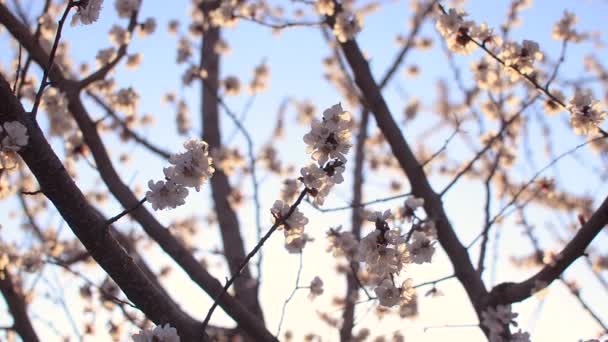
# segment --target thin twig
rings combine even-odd
[[[293,213],[302,201],[308,191],[306,187],[300,194],[296,201],[291,206],[286,215],[279,218],[276,221],[269,230],[261,239],[257,244],[241,263],[237,272],[230,277],[224,286],[221,292],[216,297],[203,322],[202,327],[203,331],[207,326],[213,313],[219,303],[219,300],[228,290],[242,271],[270,237]]]
[[[281,312],[281,314],[278,326],[277,333],[274,335],[278,338],[280,334],[282,326],[284,319],[286,308],[289,302],[291,301],[295,294],[297,290],[302,288],[299,285],[301,274],[303,267],[303,252],[300,252],[299,259],[299,267],[298,269],[294,288],[288,297],[283,304]]]
[[[67,4],[62,16],[59,21],[58,26],[53,44],[50,52],[49,59],[47,66],[43,70],[43,76],[38,90],[36,94],[31,114],[35,118],[41,101],[42,95],[45,89],[48,84],[47,81],[49,73],[54,64],[54,60],[61,36],[62,30],[68,14],[71,8],[75,6],[74,0],[69,0],[68,4]]]
[[[122,212],[115,216],[108,219],[106,222],[107,225],[110,226],[124,216],[132,212],[137,209],[146,202],[147,198],[148,197],[144,197],[140,200],[139,200],[138,204],[132,207],[133,208],[126,209]]]

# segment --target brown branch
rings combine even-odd
[[[535,102],[539,95],[536,95],[524,102],[517,113],[516,113],[502,125],[501,129],[498,133],[491,137],[483,148],[467,163],[465,167],[460,170],[448,184],[444,188],[440,193],[441,198],[451,187],[455,185],[460,178],[465,175],[482,156],[491,148],[494,143],[502,138],[504,133],[511,124],[517,121],[517,120],[529,106]]]
[[[35,330],[27,313],[27,303],[25,297],[21,288],[16,280],[14,280],[10,272],[5,268],[0,275],[0,291],[4,298],[13,319],[14,324],[6,329],[14,329],[21,337],[25,341],[39,342],[39,339]]]
[[[97,81],[103,80],[111,70],[113,70],[126,54],[127,50],[130,41],[121,44],[118,50],[114,59],[91,74],[80,81],[78,85],[79,89],[84,89],[89,85]],[[137,22],[139,10],[135,10],[131,15],[129,23],[126,31],[128,32],[132,38],[134,30],[137,26]]]
[[[288,211],[285,215],[278,218],[268,231],[256,245],[247,255],[240,265],[236,273],[233,274],[224,286],[222,291],[215,299],[213,304],[209,310],[203,323],[203,327],[206,327],[210,320],[214,311],[218,304],[218,302],[225,294],[248,264],[249,262],[256,254],[275,231],[290,217],[300,204],[305,196],[308,192],[308,188],[304,188],[296,200],[290,207]]]
[[[55,64],[48,74],[55,85],[68,95],[69,108],[83,134],[85,142],[90,149],[102,178],[111,192],[124,208],[130,208],[136,205],[138,200],[133,194],[127,185],[122,182],[120,177],[114,168],[101,139],[94,123],[89,116],[79,97],[79,90],[76,82],[65,78],[58,67]],[[222,291],[222,284],[205,270],[194,256],[146,209],[142,206],[130,214],[159,245],[190,277],[195,283],[211,296],[214,297]],[[230,296],[222,296],[218,303],[226,313],[233,318],[248,335],[261,341],[267,341],[274,340],[274,336],[260,323],[259,319],[249,312],[241,303]],[[48,57],[38,44],[34,44],[31,36],[27,29],[12,14],[4,5],[0,4],[0,23],[4,24],[14,37],[19,40],[37,63],[43,65]]]
[[[365,98],[367,105],[374,114],[378,126],[386,138],[396,159],[410,181],[413,194],[425,200],[424,207],[429,216],[436,224],[438,240],[450,259],[454,268],[456,276],[463,285],[479,316],[485,307],[483,300],[487,291],[481,279],[476,272],[466,250],[459,240],[445,213],[441,199],[433,190],[423,170],[403,136],[388,107],[374,79],[368,64],[355,39],[339,44],[355,77],[355,82]],[[329,26],[333,28],[335,17],[326,17]]]
[[[224,247],[224,251],[231,275],[241,273],[241,277],[235,282],[235,298],[243,302],[245,307],[263,322],[263,313],[258,298],[258,285],[254,286],[251,285],[254,280],[247,265],[241,270],[241,265],[245,259],[245,248],[243,239],[241,235],[239,221],[236,213],[229,203],[229,199],[232,189],[227,176],[222,170],[217,169],[210,181],[214,206]],[[214,49],[221,36],[220,28],[212,27],[203,34],[202,43],[200,67],[207,72],[207,77],[202,81],[201,90],[201,107],[202,137],[209,145],[209,149],[221,148],[221,141],[218,91],[219,87],[219,73],[220,59],[219,55]]]
[[[22,68],[20,77],[21,81],[16,91],[16,95],[20,100],[22,95],[21,90],[26,82],[27,74],[32,61],[32,57],[29,53]],[[38,42],[41,32],[41,24],[42,23],[38,22],[33,36],[35,42]],[[43,14],[47,12],[51,4],[51,0],[45,0],[45,2],[41,12],[44,13]]]
[[[107,115],[113,118],[121,127],[125,132],[137,142],[152,152],[158,155],[167,160],[170,158],[170,153],[163,149],[159,147],[154,145],[146,139],[142,137],[137,133],[128,127],[128,125],[117,115],[116,111],[112,108],[99,96],[90,91],[87,90],[86,93],[94,102],[103,108]]]
[[[73,0],[69,0],[67,4],[62,16],[59,21],[56,33],[49,57],[47,63],[43,67],[43,75],[37,92],[35,98],[32,110],[31,111],[32,116],[36,117],[36,116],[44,90],[48,84],[47,85],[47,80],[49,76],[49,73],[54,64],[54,60],[61,36],[64,24],[71,9],[75,4]]]
[[[17,120],[26,127],[29,137],[28,145],[18,152],[36,178],[43,192],[52,202],[75,234],[99,264],[114,280],[133,303],[157,324],[169,323],[176,328],[185,339],[199,339],[204,338],[200,323],[194,320],[175,306],[155,288],[110,233],[105,222],[89,204],[84,195],[73,181],[48,143],[32,115],[26,115],[18,100],[13,95],[9,84],[0,77],[0,113],[12,113],[1,116],[0,121]]]
[[[359,126],[359,132],[357,136],[355,152],[355,162],[353,182],[353,195],[352,206],[353,210],[351,215],[352,231],[356,238],[360,240],[362,221],[362,187],[364,182],[363,175],[363,168],[365,156],[365,143],[367,139],[367,133],[369,117],[369,111],[363,103],[364,108],[361,114],[361,122]],[[354,296],[359,288],[364,288],[360,282],[357,274],[359,266],[357,262],[351,262],[351,273],[347,273],[347,284],[346,305],[342,317],[342,325],[340,329],[340,339],[344,342],[349,342],[352,338],[352,331],[354,324],[354,313],[355,309]],[[414,24],[412,29],[408,36],[405,44],[383,76],[379,85],[380,90],[384,89],[396,72],[408,53],[414,45],[416,37],[426,16],[430,13],[434,5],[434,0],[420,15],[416,15],[414,19]],[[366,293],[368,298],[372,297]]]
[[[565,270],[578,258],[584,255],[586,249],[592,241],[608,223],[608,199],[607,197],[588,221],[583,224],[581,228],[572,239],[556,257],[554,262],[547,265],[533,276],[524,281],[517,283],[502,283],[493,288],[490,294],[490,302],[497,304],[507,304],[522,301],[530,297],[533,290],[538,290],[547,286],[552,282],[560,277]]]

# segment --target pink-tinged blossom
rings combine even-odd
[[[154,210],[161,210],[167,208],[175,208],[178,206],[185,204],[185,199],[188,195],[188,191],[185,187],[170,180],[166,181],[162,180],[155,182],[151,179],[148,184],[150,190],[146,193],[146,201],[150,202]]]
[[[83,1],[79,1],[77,6],[77,10],[76,14],[72,17],[71,26],[76,26],[79,22],[85,25],[89,25],[98,20],[103,2],[103,0],[87,0]]]
[[[412,235],[412,242],[408,243],[408,248],[412,262],[417,264],[430,263],[435,250],[434,244],[423,232],[415,231]]]
[[[593,98],[592,94],[588,91],[582,91],[578,90],[569,102],[568,108],[571,114],[570,122],[576,134],[581,135],[589,135],[598,132],[598,127],[604,120],[607,114],[606,112],[602,111],[600,103]]]

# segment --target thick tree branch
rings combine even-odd
[[[441,199],[433,190],[422,168],[400,131],[374,79],[368,64],[355,40],[339,44],[355,76],[355,82],[365,98],[367,107],[373,112],[377,123],[387,140],[395,157],[406,174],[411,184],[413,195],[425,199],[424,208],[430,218],[435,222],[438,234],[438,240],[452,262],[456,276],[464,287],[479,316],[485,306],[483,300],[487,293],[486,288],[474,268],[466,250],[459,240],[445,213]],[[333,27],[334,17],[327,17],[328,26]]]
[[[0,281],[0,291],[4,298],[10,312],[13,318],[13,325],[11,328],[15,330],[21,337],[25,341],[38,342],[39,340],[36,332],[27,313],[27,303],[20,287],[13,278],[10,272],[6,269],[1,272]]]
[[[584,255],[586,249],[592,241],[608,223],[608,196],[587,222],[585,222],[581,228],[572,239],[556,257],[554,262],[545,266],[537,273],[526,280],[519,283],[502,283],[493,288],[490,294],[490,302],[496,304],[507,304],[522,301],[533,295],[533,291],[542,289],[560,277],[565,270],[578,258]]]
[[[137,205],[138,200],[133,194],[126,184],[124,184],[114,168],[96,128],[95,123],[90,118],[79,97],[78,82],[65,79],[58,66],[54,65],[49,74],[53,84],[66,93],[69,103],[69,109],[74,117],[93,156],[102,178],[110,191],[118,200],[124,208],[131,208]],[[218,296],[222,291],[222,284],[205,270],[194,256],[161,224],[154,217],[145,207],[140,207],[130,214],[159,245],[190,277],[194,282],[212,297]],[[230,296],[224,295],[218,302],[219,306],[238,323],[241,328],[250,336],[260,341],[274,340],[274,336],[261,324],[259,319],[247,310],[241,303]],[[26,49],[39,65],[43,65],[48,57],[38,44],[33,43],[32,37],[28,31],[12,14],[4,5],[0,4],[0,23],[4,24],[11,33]]]
[[[134,303],[153,321],[158,324],[169,323],[176,328],[185,339],[203,339],[202,325],[185,314],[153,286],[125,251],[109,232],[105,220],[91,207],[83,194],[73,181],[51,148],[33,117],[25,113],[19,102],[13,95],[9,84],[0,77],[0,113],[9,113],[0,117],[1,122],[17,120],[26,127],[29,137],[28,145],[20,150],[19,153],[36,178],[44,194],[55,206],[72,230],[103,269],[113,278],[130,300]]]
[[[200,67],[207,72],[207,77],[201,81],[201,96],[202,100],[201,107],[202,137],[209,145],[210,149],[221,148],[221,141],[218,92],[219,88],[219,75],[220,59],[219,54],[215,51],[215,47],[220,38],[220,27],[211,27],[203,34]],[[229,203],[229,199],[232,189],[227,176],[222,170],[218,168],[210,180],[214,205],[228,265],[231,274],[238,274],[241,263],[245,260],[245,246],[241,234],[239,221],[236,213]],[[258,298],[258,286],[252,276],[248,264],[241,271],[240,277],[235,281],[235,297],[241,302],[263,322],[263,313]]]

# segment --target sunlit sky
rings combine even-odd
[[[236,75],[245,84],[251,79],[254,67],[264,60],[271,66],[270,88],[255,98],[243,123],[253,134],[256,149],[266,143],[271,135],[281,103],[287,98],[310,100],[320,110],[345,100],[323,77],[322,59],[330,54],[319,28],[293,28],[276,35],[269,29],[242,21],[233,29],[224,30],[222,34],[233,50],[221,63],[221,76]],[[157,2],[144,0],[140,18],[155,16],[158,24],[157,33],[145,39],[135,38],[128,51],[143,53],[143,63],[137,71],[130,71],[119,65],[114,76],[119,86],[133,86],[140,94],[139,112],[153,114],[158,123],[141,131],[145,137],[171,151],[178,151],[184,138],[177,135],[173,107],[161,104],[161,97],[170,90],[189,103],[194,128],[190,136],[200,135],[199,86],[183,87],[180,82],[184,67],[175,65],[177,37],[167,34],[168,20],[185,18],[180,31],[185,34],[190,1]],[[484,341],[473,310],[458,280],[452,279],[437,286],[446,295],[438,298],[424,298],[427,287],[419,289],[419,317],[403,320],[391,314],[379,320],[373,313],[374,302],[358,305],[355,330],[368,327],[374,336],[400,330],[408,341]],[[330,226],[349,226],[350,212],[322,214],[304,203],[301,210],[311,219],[306,232],[316,239],[306,247],[300,285],[306,286],[318,275],[325,281],[325,293],[311,303],[306,290],[299,290],[287,308],[282,331],[292,330],[298,341],[305,333],[314,332],[327,341],[338,340],[337,331],[319,321],[316,311],[328,312],[340,318],[340,310],[330,302],[333,295],[343,296],[345,283],[343,276],[335,277],[335,260],[326,250],[325,233]],[[437,39],[438,35],[431,21],[427,21],[420,36],[434,38],[436,48],[429,52],[414,52],[407,56],[404,66],[417,64],[423,73],[415,79],[406,78],[402,67],[384,92],[389,105],[400,122],[403,108],[408,99],[416,96],[424,104],[418,120],[402,127],[405,137],[415,146],[422,141],[432,148],[439,148],[451,132],[447,129],[428,140],[420,134],[432,125],[428,119],[436,97],[436,80],[443,77],[453,87],[453,78]],[[595,337],[600,330],[563,285],[555,282],[543,298],[535,298],[513,305],[520,328],[531,333],[533,341],[573,341]],[[560,43],[550,39],[552,27],[566,8],[581,18],[579,29],[608,33],[605,22],[608,5],[606,1],[545,0],[536,2],[522,13],[523,25],[512,33],[513,40],[530,39],[537,41],[550,60],[558,59]],[[407,35],[410,12],[407,1],[380,1],[382,9],[365,18],[364,30],[357,38],[361,47],[366,53],[377,79],[383,74],[399,49],[394,40],[396,34]],[[265,261],[260,297],[269,331],[276,331],[283,303],[294,287],[300,258],[283,249],[283,238],[277,233],[263,248]],[[448,215],[465,245],[480,232],[483,215],[483,194],[479,186],[463,179],[443,198]],[[508,255],[525,255],[533,250],[520,229],[508,219],[502,227],[499,254],[495,256],[492,242],[488,260],[498,259],[494,267],[489,261],[485,279],[488,287],[503,281],[523,280],[535,270],[514,269],[509,262]],[[126,25],[126,20],[117,18],[111,1],[106,1],[99,22],[90,26],[66,27],[63,40],[68,41],[75,61],[92,63],[98,50],[110,46],[106,31],[114,24]],[[103,137],[115,161],[125,151],[133,158],[129,167],[116,164],[125,183],[143,188],[149,179],[161,179],[164,162],[132,143],[125,146],[111,134]],[[597,203],[608,193],[606,184],[589,184],[594,173],[571,158],[565,158],[545,176],[558,176],[561,188],[592,195]],[[170,278],[165,283],[170,293],[193,316],[202,320],[212,301],[176,267]],[[295,125],[295,109],[291,105],[286,112],[286,136],[276,144],[284,161],[298,169],[310,161],[301,138],[307,128]],[[72,334],[72,327],[60,308],[48,300],[39,297],[30,308],[37,329],[46,342],[60,339],[44,321],[51,321],[62,334]],[[604,321],[608,323],[608,295],[603,291],[580,260],[566,271],[566,279],[575,280],[585,288],[582,294]],[[505,1],[467,1],[463,7],[473,20],[498,28],[504,21],[509,4]],[[451,264],[440,249],[432,264],[408,267],[405,275],[417,284],[452,274]],[[194,213],[202,217],[212,205],[209,191],[190,194],[188,204],[173,211],[157,213],[162,223]],[[553,117],[553,149],[558,155],[583,141],[563,124],[567,116]],[[583,72],[582,58],[594,47],[589,43],[570,47],[559,76],[565,79],[574,78]],[[262,176],[263,223],[269,226],[270,216],[265,214],[279,194],[281,179]],[[0,219],[7,230],[2,232],[2,239],[21,241],[22,236],[13,233],[19,221],[8,214],[17,208],[16,201],[3,201]],[[392,195],[385,185],[400,173],[369,177],[369,184],[365,189],[365,200]],[[241,212],[241,224],[249,250],[256,242],[253,207],[245,206]],[[528,218],[539,227],[573,221],[576,215],[550,215],[544,210],[538,210]],[[84,190],[104,189],[98,177],[84,162],[80,162],[81,172],[78,184]],[[196,244],[205,251],[221,246],[216,228],[205,227],[197,236]],[[326,203],[330,207],[348,204],[351,194],[350,173]],[[79,313],[78,289],[74,281],[53,291],[63,290],[78,323]],[[172,262],[156,249],[147,249],[144,256],[157,269]],[[1,61],[6,69],[14,55],[6,49],[15,45],[4,34],[0,37]],[[455,62],[464,69],[464,80],[469,82],[468,65],[482,56],[479,52],[469,56],[455,56]],[[525,181],[549,161],[539,157],[533,170],[525,165],[515,169]],[[64,237],[72,234],[55,212],[39,220],[61,228]],[[55,279],[67,279],[49,266],[44,271],[45,286],[53,290]],[[250,97],[245,93],[226,102],[239,114]],[[448,153],[460,153],[457,160],[467,160],[472,153],[456,142],[448,147]],[[218,309],[211,323],[222,325],[234,324]],[[108,340],[103,322],[98,320],[99,337],[84,339],[88,341]],[[539,232],[544,247],[558,247],[547,233]],[[234,130],[234,125],[223,116],[224,139]],[[542,148],[537,127],[531,134],[531,146]],[[105,211],[109,217],[122,209],[112,200]],[[398,207],[401,200],[375,205],[378,210]],[[448,179],[435,177],[431,180],[436,189],[441,189]],[[125,219],[121,227],[141,232],[141,228]],[[244,141],[238,134],[230,145],[245,148]],[[211,271],[220,279],[226,277],[221,266]],[[98,119],[103,113],[92,105],[89,113]],[[593,245],[599,247],[608,242],[604,233]],[[217,257],[206,255],[212,266],[221,265]],[[97,280],[96,267],[82,268]],[[604,48],[594,53],[601,60],[608,56]],[[593,155],[584,151],[580,156],[592,161]],[[52,141],[58,153],[62,153],[61,143]],[[250,183],[246,178],[238,185],[247,189]],[[0,315],[0,325],[11,320]],[[431,328],[446,325],[463,325],[459,327]],[[452,98],[460,98],[460,93],[453,91]],[[38,3],[31,10],[37,14]]]

